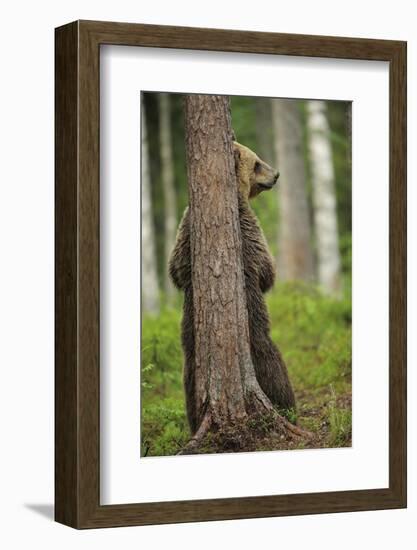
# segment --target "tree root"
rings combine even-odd
[[[280,420],[285,427],[293,436],[301,438],[311,439],[314,435],[312,433],[297,426],[291,423],[284,417],[280,415],[278,415],[280,419]]]
[[[249,425],[249,420],[254,419],[257,421],[263,416],[258,413],[256,416],[249,416],[235,424],[222,423],[214,422],[211,413],[207,412],[202,421],[198,430],[194,435],[177,455],[187,455],[198,454],[205,451],[204,448],[208,446],[205,439],[208,434],[212,432],[214,439],[211,443],[213,444],[213,452],[249,451],[253,449],[253,444],[255,440],[261,441],[265,435],[258,432],[257,428]],[[313,438],[313,434],[291,423],[284,417],[274,410],[270,411],[268,407],[264,412],[264,416],[270,414],[271,422],[268,432],[271,437],[279,435],[285,435],[286,441],[309,440]],[[219,442],[223,443],[218,451],[219,446]],[[250,448],[246,448],[248,443]],[[236,445],[235,449],[232,445]]]
[[[200,446],[202,442],[210,430],[212,424],[212,420],[211,416],[208,412],[204,417],[196,433],[177,455],[184,455],[197,454]]]

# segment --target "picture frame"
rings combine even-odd
[[[55,291],[56,317],[55,349],[55,521],[78,529],[312,514],[402,508],[406,507],[406,229],[406,42],[396,41],[223,30],[90,21],[77,21],[55,29],[56,120],[55,201],[56,252],[55,259],[56,287]],[[342,59],[384,61],[389,63],[389,402],[389,487],[377,489],[195,500],[104,505],[100,504],[100,233],[100,49],[102,45],[167,48]]]

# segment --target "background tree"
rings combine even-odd
[[[190,95],[185,97],[186,139],[190,213],[191,256],[194,315],[195,359],[195,387],[197,408],[198,430],[190,445],[197,446],[210,428],[218,431],[237,424],[255,412],[272,412],[273,407],[257,382],[250,352],[248,321],[242,257],[242,248],[238,207],[238,195],[233,152],[229,99],[224,96]]]
[[[144,311],[156,315],[159,310],[159,295],[156,262],[155,237],[155,232],[153,227],[150,177],[148,141],[145,109],[143,107],[142,112],[142,187],[141,191],[142,197],[142,297],[142,303]]]
[[[327,117],[326,101],[308,101],[306,106],[307,118],[309,154],[311,166],[312,184],[312,192],[316,245],[318,280],[321,287],[328,293],[340,294],[341,289],[341,264],[339,246],[339,237],[337,215],[337,208],[332,148],[330,137],[330,129]]]
[[[164,201],[164,265],[168,265],[169,257],[175,243],[176,232],[177,228],[177,202],[174,181],[175,177],[174,170],[172,143],[170,94],[162,93],[159,96],[159,127],[160,145],[161,173]],[[164,277],[164,289],[169,303],[172,303],[175,289],[165,268]]]
[[[310,217],[307,194],[306,177],[303,150],[303,131],[301,115],[298,102],[294,100],[282,99],[272,99],[272,118],[275,137],[275,143],[276,163],[280,172],[280,177],[278,189],[280,214],[280,226],[278,234],[278,250],[280,278],[284,280],[297,280],[312,281],[314,277],[314,268],[311,242],[312,236]]]

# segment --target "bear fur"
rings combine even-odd
[[[260,192],[270,189],[275,185],[279,174],[257,156],[253,151],[234,141],[235,164],[238,187],[239,213],[248,315],[251,355],[259,385],[275,407],[279,409],[295,409],[295,400],[285,363],[279,351],[270,338],[270,322],[263,294],[273,286],[275,275],[274,263],[269,253],[265,238],[254,213],[249,205],[249,199],[256,197]],[[186,208],[178,230],[176,243],[169,262],[170,275],[176,287],[184,292],[182,327],[182,343],[184,354],[184,381],[187,415],[192,435],[198,429],[195,401],[195,365],[193,291],[192,287],[189,208]]]

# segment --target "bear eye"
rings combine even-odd
[[[255,172],[259,172],[260,168],[261,168],[261,164],[257,161],[256,160],[254,167]]]

